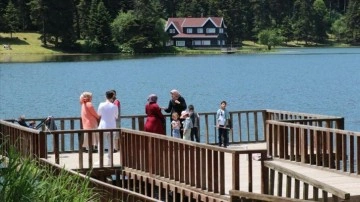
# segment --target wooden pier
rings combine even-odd
[[[120,193],[133,194],[139,202],[160,199],[164,201],[247,201],[251,200],[272,201],[360,201],[360,133],[344,130],[344,118],[273,110],[250,110],[231,112],[234,127],[230,134],[231,145],[227,148],[215,146],[217,131],[212,127],[215,119],[215,113],[200,113],[201,119],[200,130],[203,144],[150,133],[142,131],[146,116],[122,116],[122,126],[127,124],[133,129],[81,130],[80,118],[57,118],[58,130],[54,131],[28,129],[11,122],[11,120],[0,120],[0,143],[6,143],[6,148],[13,146],[24,156],[29,156],[52,166],[83,174],[88,173],[92,178],[95,187],[112,191],[102,197],[102,201],[112,200],[120,201]],[[103,151],[84,153],[80,147],[84,133],[98,133],[101,139],[106,131],[112,135],[119,133],[121,146],[119,152],[113,153],[111,145],[108,153]],[[7,151],[1,151],[2,156]],[[110,162],[106,160],[110,155]]]

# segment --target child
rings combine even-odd
[[[180,130],[181,124],[179,118],[179,116],[177,112],[173,112],[172,115],[172,117],[173,121],[171,122],[172,128],[172,136],[176,138],[180,138],[181,137],[180,134]]]
[[[227,105],[226,101],[222,101],[220,107],[217,111],[216,117],[217,123],[216,127],[218,128],[218,135],[219,146],[222,146],[222,143],[225,148],[228,146],[228,133],[231,126],[230,125],[230,115],[228,111],[226,109],[226,105]]]
[[[186,119],[183,122],[183,139],[186,140],[191,140],[191,129],[193,126],[192,122],[190,118],[189,113],[188,111],[182,111],[180,119]]]
[[[196,142],[200,142],[200,138],[198,133],[199,131],[198,132],[199,122],[199,118],[200,118],[198,113],[194,111],[194,107],[193,105],[189,105],[188,109],[189,111],[189,115],[192,122],[193,126],[191,129],[191,141],[194,141],[195,138]]]

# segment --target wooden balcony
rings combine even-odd
[[[359,155],[360,133],[343,130],[345,126],[343,117],[337,117],[272,110],[231,111],[233,129],[229,136],[231,144],[228,148],[216,147],[217,133],[215,126],[215,113],[201,113],[200,131],[202,143],[198,143],[142,131],[146,117],[144,115],[122,116],[121,121],[122,128],[103,130],[81,130],[80,117],[62,118],[54,118],[59,130],[54,131],[29,129],[15,124],[13,120],[0,120],[0,141],[4,146],[0,154],[5,156],[8,149],[13,146],[24,156],[30,157],[59,168],[84,174],[91,170],[90,177],[102,181],[95,186],[118,193],[123,192],[149,200],[182,201],[186,200],[205,201],[239,201],[246,200],[275,201],[281,200],[290,201],[312,200],[317,201],[359,201],[360,192],[355,188],[360,186]],[[81,148],[84,133],[97,133],[100,138],[100,146],[104,148],[103,133],[120,134],[120,151],[113,153],[112,142],[110,142],[109,152],[100,150],[96,153],[91,149],[85,154]],[[104,201],[111,200],[119,200],[120,194],[110,194],[103,197]],[[329,181],[323,181],[322,179],[333,178],[342,183],[342,185]],[[354,189],[344,186],[345,182],[351,182]],[[170,129],[167,125],[167,133],[170,134]],[[306,170],[310,175],[302,173]],[[27,119],[38,121],[42,119]],[[273,160],[267,160],[270,155]],[[310,176],[316,171],[316,176]]]

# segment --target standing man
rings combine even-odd
[[[98,111],[98,115],[101,117],[98,129],[115,129],[116,127],[116,120],[118,117],[118,110],[117,106],[112,103],[114,95],[114,91],[107,91],[105,95],[106,95],[106,101],[99,104]],[[111,136],[109,132],[105,132],[107,133],[104,133],[105,140],[104,141],[104,146],[106,145],[105,143],[107,140],[108,150],[108,160],[107,164],[110,165],[111,161],[110,156],[110,152]],[[99,145],[98,147],[99,149],[103,149]]]
[[[174,112],[178,113],[178,117],[182,116],[181,115],[181,112],[187,109],[187,105],[185,100],[180,94],[178,90],[174,89],[170,91],[171,99],[167,108],[163,108],[165,112],[172,114]],[[183,125],[181,124],[180,133],[181,139],[183,136]],[[182,120],[180,120],[180,122],[184,121]],[[171,120],[172,122],[172,117]]]
[[[116,127],[119,128],[121,127],[121,122],[120,118],[121,112],[121,105],[120,100],[117,99],[116,95],[116,91],[114,90],[112,90],[114,94],[114,97],[112,98],[113,104],[117,106],[118,110],[118,117],[116,123]],[[115,152],[116,152],[120,150],[120,141],[119,143],[120,136],[118,132],[116,132],[114,136],[114,141],[113,143],[114,147],[113,145]]]

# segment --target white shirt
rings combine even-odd
[[[218,124],[221,125],[225,125],[226,120],[225,117],[225,111],[221,109],[220,108],[219,113]]]
[[[98,113],[101,117],[100,123],[99,124],[98,129],[105,129],[116,128],[116,119],[118,116],[118,110],[117,106],[112,103],[108,101],[107,101],[100,103],[98,109]]]

